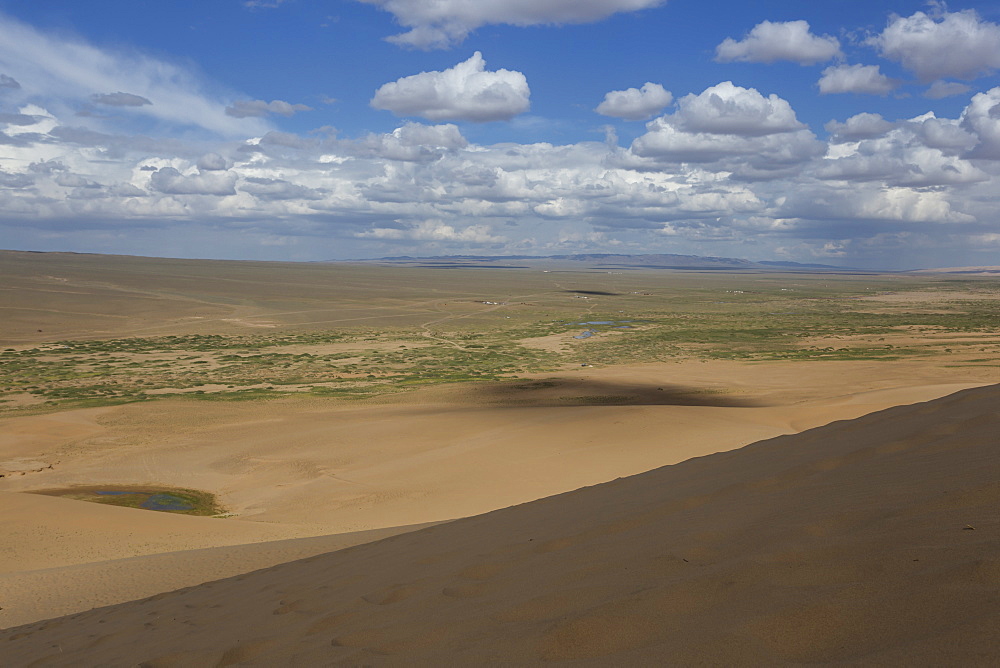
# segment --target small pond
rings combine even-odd
[[[213,494],[197,490],[183,489],[173,489],[110,485],[106,486],[84,486],[47,490],[40,490],[35,493],[72,499],[146,510],[195,515],[216,515],[222,512]]]
[[[632,320],[623,320],[619,321],[611,320],[604,320],[600,321],[588,321],[563,323],[568,326],[587,326],[588,328],[579,334],[574,336],[575,339],[586,339],[591,337],[599,332],[593,326],[609,326],[614,329],[632,329]]]

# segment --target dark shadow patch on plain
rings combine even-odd
[[[617,293],[604,291],[588,290],[565,290],[565,292],[576,294],[584,295],[601,296],[620,296],[621,293]]]
[[[503,383],[470,384],[467,390],[469,397],[500,406],[521,407],[623,406],[658,405],[724,407],[760,407],[770,404],[747,397],[734,396],[720,390],[672,384],[657,384],[612,382],[589,379],[550,378]]]

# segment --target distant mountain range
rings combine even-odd
[[[843,270],[844,268],[830,265],[801,263],[785,261],[755,261],[733,258],[672,254],[643,254],[639,255],[600,253],[541,256],[515,255],[494,256],[464,255],[430,256],[424,257],[396,256],[362,260],[356,262],[416,266],[435,268],[482,267],[505,268],[537,268],[543,266],[554,266],[565,269],[580,268],[612,270],[617,269],[729,270],[765,270],[769,269],[798,270]]]

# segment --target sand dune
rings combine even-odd
[[[0,572],[0,588],[3,608],[0,617],[4,626],[13,626],[140,598],[179,588],[245,573],[293,560],[312,556],[422,528],[427,524],[305,538],[278,540],[196,549],[191,549],[187,533],[175,535],[176,540],[168,547],[179,551],[165,551],[133,557],[78,563],[69,566],[40,568],[38,562],[19,562],[23,570]],[[78,559],[87,554],[71,547],[62,551]],[[56,538],[50,545],[66,545],[65,539]],[[222,535],[215,542],[224,542],[228,536]],[[154,519],[153,527],[160,526]],[[105,537],[115,535],[110,531]]]
[[[597,665],[812,662],[960,665],[993,665],[1000,633],[998,517],[1000,466],[995,435],[1000,429],[1000,386],[965,391],[936,401],[901,407],[657,469],[647,473],[197,587],[1,632],[0,645],[9,665],[165,665],[470,664],[563,661]]]

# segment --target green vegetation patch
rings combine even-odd
[[[995,280],[922,277],[803,274],[733,274],[705,275],[640,272],[627,275],[580,274],[558,280],[567,286],[539,288],[527,300],[479,294],[435,307],[426,324],[375,328],[365,324],[337,330],[230,334],[212,334],[59,341],[24,349],[6,348],[0,355],[0,413],[112,405],[170,397],[219,401],[249,401],[300,395],[350,400],[385,395],[428,384],[511,380],[573,366],[647,363],[689,358],[745,360],[890,360],[942,354],[972,354],[977,360],[996,360],[1000,350],[1000,285]],[[556,337],[555,345],[536,345],[535,340]]]

